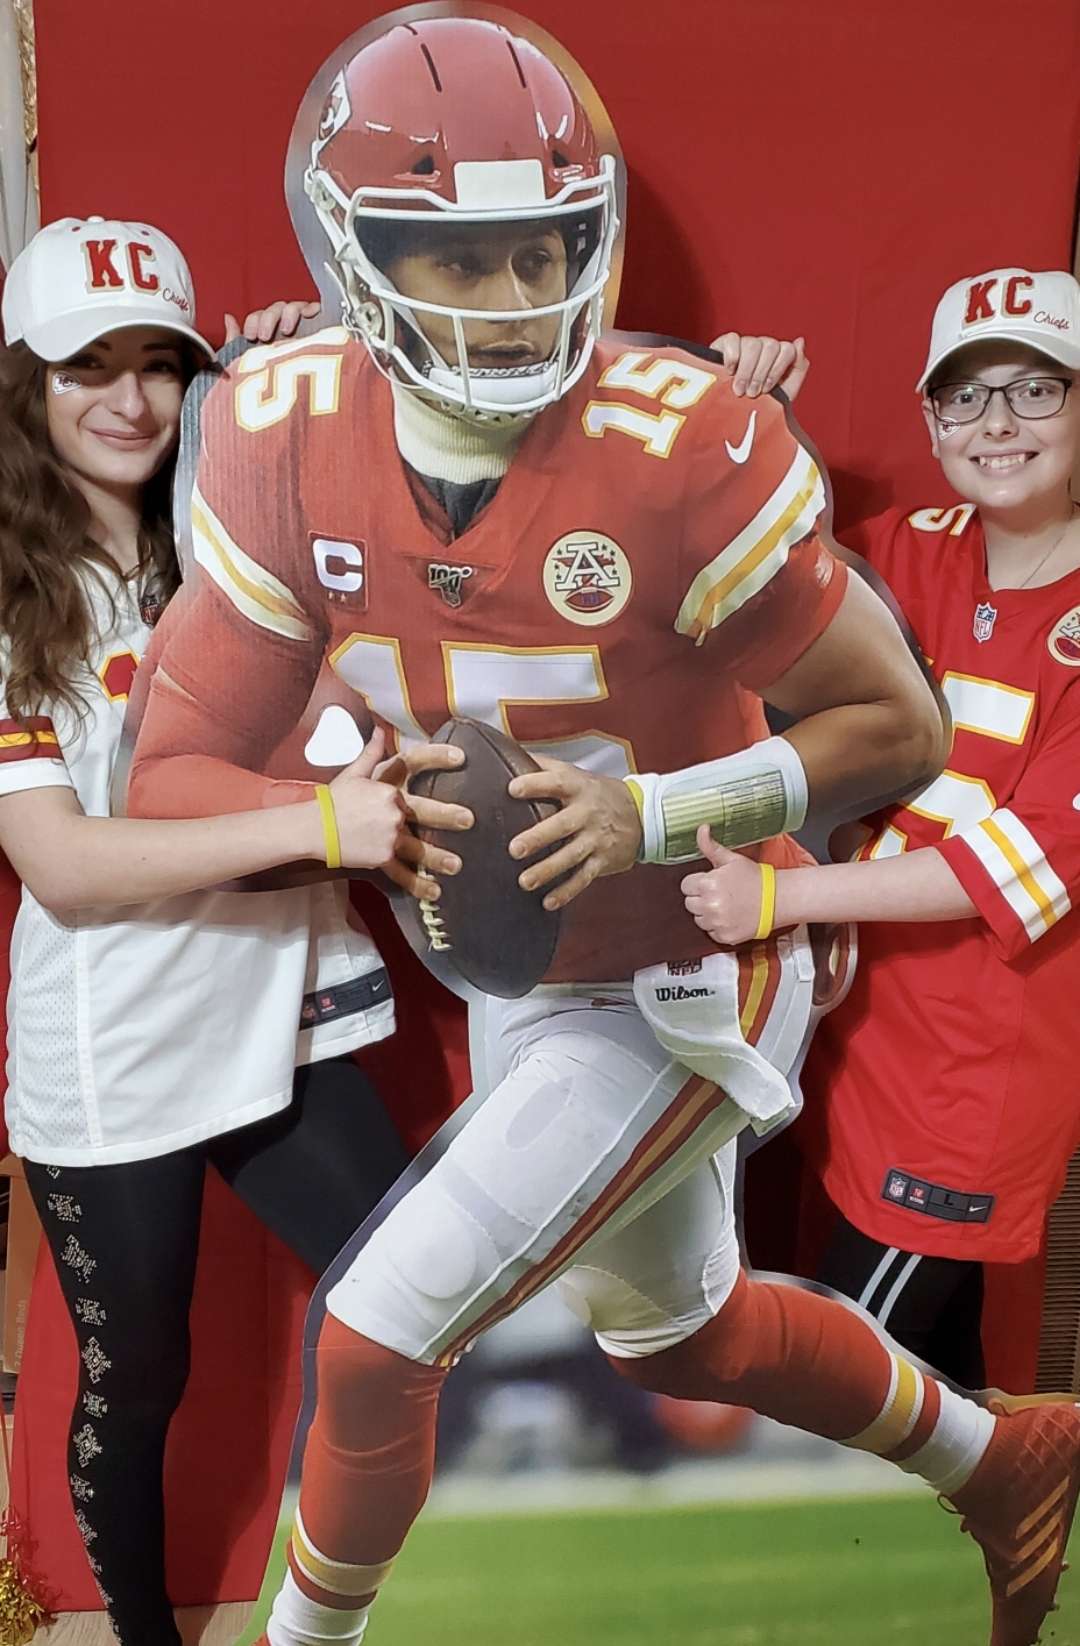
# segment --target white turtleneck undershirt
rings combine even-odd
[[[404,461],[423,477],[456,485],[474,485],[479,482],[499,480],[507,473],[519,444],[532,420],[530,416],[502,423],[475,423],[442,410],[415,392],[396,383],[392,385],[396,441]]]

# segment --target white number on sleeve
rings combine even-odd
[[[954,728],[998,741],[1020,744],[1026,737],[1035,706],[1035,694],[996,682],[947,671],[941,685],[953,718]],[[942,824],[944,838],[971,828],[990,817],[997,808],[997,799],[986,781],[948,767],[904,807],[907,811]],[[907,847],[907,835],[890,823],[864,855],[875,858],[897,855]]]

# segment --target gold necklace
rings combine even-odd
[[[1046,552],[1021,582],[1010,587],[1017,589],[1027,588],[1057,550],[1075,521],[1076,512],[1080,505],[1074,502],[1072,506],[1072,513],[1060,532]]]

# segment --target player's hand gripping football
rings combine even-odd
[[[698,830],[697,841],[700,852],[713,866],[710,870],[691,873],[681,881],[686,907],[698,926],[717,944],[730,947],[754,938],[760,920],[762,875],[757,862],[714,841],[706,825]]]
[[[766,336],[743,336],[735,332],[729,332],[714,339],[709,346],[723,356],[725,367],[731,377],[733,392],[739,396],[757,397],[779,386],[790,401],[795,401],[810,368],[802,337],[787,342]]]
[[[576,766],[535,754],[540,770],[513,779],[508,788],[513,798],[555,800],[561,809],[511,840],[509,848],[512,857],[524,859],[546,847],[557,846],[550,856],[525,868],[518,882],[527,891],[540,891],[565,874],[566,879],[542,898],[547,910],[564,908],[598,877],[623,872],[635,864],[641,841],[641,824],[629,789],[619,780],[589,773]]]

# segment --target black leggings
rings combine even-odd
[[[267,1226],[320,1275],[407,1163],[406,1153],[369,1081],[350,1059],[341,1057],[296,1071],[293,1104],[280,1114],[189,1149],[140,1162],[75,1168],[26,1163],[26,1176],[43,1224],[78,1340],[80,1363],[78,1391],[69,1438],[69,1471],[75,1513],[113,1628],[124,1646],[181,1646],[164,1576],[163,1458],[167,1428],[183,1393],[189,1370],[189,1312],[195,1272],[205,1167],[210,1162]]]
[[[980,1331],[984,1284],[982,1265],[978,1262],[923,1256],[876,1242],[858,1230],[837,1212],[837,1224],[815,1279],[863,1305],[898,1343],[965,1389],[981,1389],[986,1381]]]

